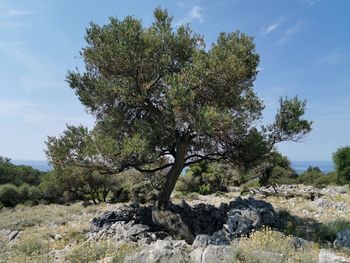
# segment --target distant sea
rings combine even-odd
[[[44,172],[52,170],[52,168],[47,161],[43,160],[11,160],[12,163],[18,165],[23,165],[30,166],[41,171],[45,171]]]
[[[292,161],[292,166],[295,170],[297,173],[301,173],[305,171],[310,166],[316,167],[314,166],[316,166],[320,168],[322,172],[327,173],[328,173],[334,170],[334,166],[332,161]]]
[[[301,173],[305,171],[309,166],[316,166],[320,168],[325,174],[334,170],[333,163],[330,161],[292,161],[292,166],[295,170],[297,173]],[[12,163],[19,165],[25,165],[30,166],[41,171],[47,171],[52,170],[52,167],[44,160],[12,160]]]

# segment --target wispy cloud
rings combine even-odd
[[[331,66],[337,66],[341,64],[346,61],[348,61],[350,57],[348,54],[341,52],[335,52],[326,55],[322,57],[317,61],[319,63]]]
[[[30,15],[31,15],[35,12],[30,11],[30,10],[14,8],[14,7],[6,5],[5,3],[0,3],[0,29],[5,29],[24,28],[29,27],[29,23],[28,22],[24,22],[22,17]]]
[[[21,22],[17,21],[7,21],[0,23],[0,29],[6,29],[23,28],[28,28],[30,27],[28,23]]]
[[[285,17],[280,17],[278,20],[266,27],[261,28],[261,35],[267,35],[271,33],[277,29],[281,26],[285,19]]]
[[[15,17],[29,15],[33,14],[33,12],[28,10],[14,9],[8,9],[6,13],[4,14],[7,16],[11,17]]]
[[[45,66],[38,58],[27,51],[23,42],[0,42],[0,53],[3,53],[8,56],[17,61],[23,66],[32,71],[38,74],[44,73],[45,71]]]
[[[312,6],[318,3],[319,2],[321,1],[319,0],[298,0],[303,4],[304,4],[308,6]]]
[[[281,37],[277,43],[278,45],[282,45],[289,41],[290,39],[300,31],[302,30],[305,25],[305,21],[303,20],[301,21],[300,21],[291,26],[290,26],[286,29]]]
[[[59,113],[51,112],[29,101],[19,100],[0,100],[0,116],[6,116],[19,118],[23,121],[27,123],[34,124],[57,121],[70,123],[74,122],[75,123],[85,123],[89,122],[91,118],[85,117],[77,118],[73,118],[70,116]]]
[[[337,121],[350,122],[350,97],[333,97],[328,99],[327,99],[313,103],[311,103],[308,109],[313,117],[318,121]]]
[[[182,18],[174,24],[177,26],[178,26],[189,23],[195,21],[197,21],[201,23],[204,22],[204,18],[203,14],[202,9],[201,7],[196,5],[197,6],[193,6],[186,15],[186,16]]]

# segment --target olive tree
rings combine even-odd
[[[143,26],[141,20],[128,16],[122,20],[112,17],[106,25],[100,26],[92,22],[85,33],[87,45],[80,51],[86,67],[82,72],[78,70],[68,72],[67,81],[81,102],[96,119],[96,126],[91,130],[81,126],[77,127],[69,126],[61,137],[49,137],[47,143],[47,155],[55,167],[82,166],[96,169],[102,174],[114,174],[132,168],[148,174],[165,170],[164,182],[160,189],[156,204],[157,209],[166,208],[178,178],[185,167],[195,163],[225,160],[239,166],[255,165],[269,154],[276,143],[287,140],[299,140],[310,131],[311,123],[303,118],[305,103],[296,97],[292,99],[283,98],[274,123],[263,127],[259,127],[264,105],[252,88],[258,72],[259,57],[252,37],[238,31],[231,33],[221,33],[211,47],[206,47],[203,37],[192,32],[189,25],[173,28],[172,17],[164,10],[158,8],[154,12],[154,22],[148,27]]]

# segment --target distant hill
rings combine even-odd
[[[30,166],[41,171],[48,171],[52,170],[52,168],[48,163],[47,161],[43,160],[11,160],[12,163],[18,165],[23,165]]]

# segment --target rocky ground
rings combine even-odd
[[[21,206],[14,209],[4,209],[0,211],[0,262],[322,262],[350,262],[350,193],[348,187],[329,187],[322,189],[299,185],[292,185],[255,189],[251,189],[243,194],[239,188],[232,188],[230,192],[204,196],[196,195],[185,197],[175,194],[173,199],[174,203],[168,212],[158,214],[152,213],[152,205],[122,204],[105,204],[85,206],[79,203],[70,206],[42,205],[30,208]],[[173,222],[170,228],[161,223],[165,221]]]

